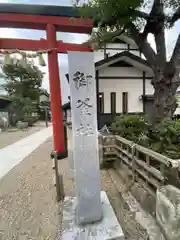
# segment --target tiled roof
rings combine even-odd
[[[118,62],[118,58],[120,61],[120,58],[125,57],[127,57],[135,61],[140,62],[140,63],[149,67],[149,66],[146,60],[145,60],[140,57],[135,55],[128,51],[124,51],[119,53],[118,53],[112,56],[105,59],[103,59],[95,63],[95,66],[96,68],[108,63],[111,64],[111,62],[115,61],[116,59]]]

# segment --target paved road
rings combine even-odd
[[[27,137],[8,146],[4,148],[0,149],[0,179],[14,167],[18,164],[27,156],[37,148],[43,143],[50,137],[52,136],[52,127],[48,127]]]
[[[29,129],[24,130],[20,130],[16,128],[10,128],[5,131],[1,132],[0,133],[0,149],[4,148],[12,144],[33,134],[45,128],[45,123],[43,122],[38,122],[34,124],[34,126],[27,128]]]

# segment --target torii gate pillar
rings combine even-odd
[[[61,90],[59,73],[58,58],[58,54],[56,50],[52,50],[52,51],[48,53],[49,79],[50,89],[51,105],[52,119],[53,129],[53,133],[54,151],[60,154],[65,152],[64,145],[64,135],[63,114],[61,109],[60,111],[60,106],[62,106]],[[46,31],[47,35],[48,47],[51,49],[55,49],[57,44],[56,39],[56,28],[55,26],[51,24],[47,24]]]
[[[51,105],[53,129],[53,133],[54,153],[50,154],[53,158],[55,153],[58,159],[66,158],[67,154],[65,144],[63,117],[63,113],[61,109],[62,104],[61,99],[61,92],[58,59],[58,53],[67,53],[67,51],[76,51],[89,52],[93,50],[83,44],[64,43],[56,40],[56,31],[65,32],[89,34],[92,30],[93,26],[93,21],[89,19],[82,19],[74,7],[60,6],[36,5],[14,4],[0,4],[0,27],[6,27],[46,30],[47,35],[47,39],[36,40],[18,39],[14,39],[0,38],[0,48],[5,49],[14,49],[34,51],[40,51],[44,50],[48,52],[49,77],[50,87]],[[72,16],[76,21],[72,21]]]

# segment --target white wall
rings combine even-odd
[[[106,50],[105,50],[108,55],[109,53],[109,57],[121,52],[126,51],[128,51],[128,45],[127,43],[109,43],[111,44],[106,44]],[[96,62],[101,60],[104,59],[104,49],[102,46],[102,49],[100,49],[94,52],[94,61]],[[136,47],[138,46],[131,45],[129,46],[130,48],[129,52],[130,52],[135,55],[140,56],[140,52],[138,48]],[[131,50],[132,49],[134,50]]]
[[[179,105],[176,109],[175,113],[173,114],[180,114],[180,107]]]
[[[110,44],[106,44],[106,48],[118,48],[127,49],[128,48],[128,44],[126,43],[108,43]]]
[[[108,49],[107,48],[106,52],[108,55],[110,57],[118,53],[125,51],[125,50],[111,49],[112,50]],[[130,50],[128,51],[137,56],[140,56],[140,54],[139,50]]]
[[[104,113],[111,113],[110,94],[112,92],[116,92],[116,112],[121,114],[122,110],[122,93],[124,92],[128,92],[128,112],[143,112],[143,102],[139,98],[143,93],[143,82],[142,75],[143,77],[143,72],[139,70],[134,68],[124,67],[119,68],[115,67],[109,68],[111,67],[107,68],[109,67],[99,70],[99,75],[102,79],[99,79],[99,92],[103,92],[104,94]],[[146,94],[153,94],[154,91],[150,79],[146,79],[145,84]],[[117,76],[136,77],[140,77],[137,79],[104,79],[103,80],[103,76],[114,76],[119,77]]]
[[[97,62],[103,59],[104,59],[104,50],[102,49],[98,49],[100,50],[94,51],[94,62]]]
[[[117,77],[121,76],[122,78],[122,76],[137,77],[142,77],[143,75],[142,71],[133,67],[106,67],[99,70],[99,75],[100,77],[107,76],[113,76]]]
[[[151,80],[150,79],[146,79],[145,84],[145,91],[146,95],[150,95],[154,94],[154,88],[152,84],[151,85]]]
[[[179,105],[176,109],[175,114],[180,114],[180,103]],[[180,91],[180,87],[178,87],[177,91]]]
[[[139,57],[141,57],[141,53],[140,53],[139,49],[135,50],[130,50],[129,52]]]
[[[142,100],[139,100],[139,96],[142,95],[142,88],[143,90],[142,83],[143,83],[141,79],[124,79],[126,80],[120,79],[100,79],[99,82],[99,90],[100,92],[104,92],[104,113],[109,113],[111,112],[110,105],[110,93],[112,92],[116,92],[116,112],[121,114],[122,110],[122,93],[124,92],[128,92],[128,112],[142,112],[143,110]]]

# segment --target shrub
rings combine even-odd
[[[180,159],[180,119],[174,120],[169,120],[165,122],[159,127],[156,129],[152,128],[145,116],[135,115],[122,115],[116,118],[114,122],[111,126],[111,129],[113,133],[121,136],[127,139],[149,148],[157,152],[169,157],[173,159]]]
[[[135,142],[139,142],[140,140],[141,139],[148,134],[149,125],[148,121],[145,116],[135,115],[121,115],[116,118],[114,123],[112,123],[111,127],[111,131],[115,134],[120,135],[123,137]]]
[[[180,120],[169,120],[165,122],[159,127],[154,131],[152,131],[150,139],[150,146],[153,150],[165,155],[171,158],[175,159],[180,158]]]
[[[26,122],[28,122],[28,126],[30,127],[34,125],[37,121],[37,117],[29,116],[25,116],[27,117],[24,117],[23,121]]]

